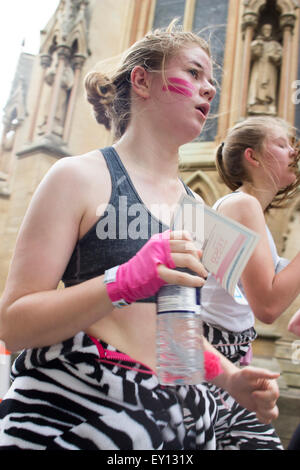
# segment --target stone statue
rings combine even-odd
[[[54,120],[51,132],[59,137],[63,136],[64,123],[67,109],[68,99],[69,93],[73,85],[74,75],[72,68],[69,64],[65,64],[63,72],[61,77],[59,94],[55,112]],[[41,135],[45,134],[50,109],[53,96],[52,91],[54,84],[58,63],[56,60],[48,70],[45,77],[45,83],[49,86],[44,91],[44,97],[42,105],[42,121],[38,127],[39,131],[38,134]]]
[[[278,78],[282,55],[282,48],[279,42],[275,41],[272,37],[272,25],[268,24],[264,24],[261,29],[261,33],[251,44],[251,50],[252,66],[250,74],[248,101],[248,114],[265,114],[276,115],[277,107],[276,103]]]
[[[69,98],[69,93],[73,85],[74,81],[74,74],[70,64],[65,64],[60,83],[60,89],[58,101],[55,115],[53,129],[53,133],[60,137],[64,136],[63,135],[64,126],[67,109]]]
[[[45,133],[51,102],[52,87],[53,87],[56,71],[57,63],[52,60],[52,65],[48,68],[44,79],[46,86],[43,91],[42,101],[40,106],[41,110],[42,120],[38,127],[38,134],[41,135]]]

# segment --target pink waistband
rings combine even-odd
[[[142,369],[137,367],[128,366],[122,363],[118,363],[118,367],[134,371],[151,375],[156,375],[156,373],[147,366],[138,361],[135,360],[126,354],[106,349],[101,345],[100,341],[93,337],[89,335],[89,336],[92,341],[96,346],[99,354],[99,362],[116,365],[115,361],[119,361],[130,362],[136,365],[140,365],[146,369]],[[210,381],[217,376],[223,372],[220,362],[220,358],[213,353],[208,351],[204,351],[204,358],[205,380]]]
[[[150,374],[156,374],[149,367],[139,362],[127,355],[127,354],[109,350],[104,348],[99,341],[95,338],[89,335],[89,337],[97,347],[99,355],[99,361],[111,364],[115,363],[111,361],[121,361],[130,362],[136,364],[140,364],[147,369],[141,369],[127,366],[123,364],[117,364],[121,367],[139,372]]]

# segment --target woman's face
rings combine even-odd
[[[278,187],[278,189],[282,189],[295,182],[297,167],[295,163],[295,159],[296,155],[295,150],[291,147],[287,133],[284,129],[279,126],[275,126],[271,131],[265,142],[266,153],[264,159],[266,167],[271,176]]]
[[[212,67],[211,60],[203,49],[196,45],[192,45],[189,47],[185,47],[180,50],[176,56],[172,57],[167,61],[164,73],[160,74],[154,75],[152,85],[152,97],[156,106],[157,112],[157,121],[163,129],[172,134],[173,138],[178,140],[179,144],[191,141],[199,135],[205,123],[210,109],[210,105],[216,93],[212,75]]]

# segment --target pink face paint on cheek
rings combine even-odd
[[[184,95],[188,97],[192,97],[194,92],[196,89],[190,82],[184,79],[179,78],[175,77],[168,77],[168,82],[175,84],[173,85],[163,86],[163,91],[169,91]]]
[[[170,77],[168,80],[169,82],[181,85],[190,89],[194,91],[195,89],[194,85],[193,85],[188,81],[184,79],[176,77]]]

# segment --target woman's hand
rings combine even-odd
[[[263,369],[248,366],[233,373],[228,381],[228,387],[225,388],[235,400],[242,406],[250,411],[255,412],[257,417],[262,423],[269,424],[270,422],[278,417],[278,408],[276,404],[279,394],[279,389],[276,380],[280,374]]]
[[[195,247],[189,233],[185,231],[172,232],[169,230],[162,233],[153,235],[132,259],[122,265],[106,270],[104,282],[106,285],[108,295],[114,306],[119,307],[154,295],[164,284],[172,284],[183,285],[193,287],[198,287],[204,284],[207,273],[199,259],[201,254]],[[184,272],[178,271],[174,268],[186,268],[195,273],[195,275]]]
[[[281,374],[275,373],[265,369],[248,366],[241,369],[236,366],[218,351],[204,338],[203,340],[204,350],[212,352],[219,357],[221,367],[223,372],[211,380],[213,384],[225,390],[243,407],[256,413],[257,418],[263,423],[268,424],[278,417],[278,409],[276,403],[279,396],[279,389],[276,380]]]
[[[196,249],[191,235],[186,231],[174,231],[170,233],[170,250],[172,259],[174,263],[174,267],[187,269],[194,272],[196,276],[191,274],[173,269],[169,269],[165,264],[160,264],[156,267],[160,278],[166,282],[164,283],[196,287],[200,287],[204,284],[208,274],[200,260],[202,255],[202,252]]]
[[[288,331],[289,331],[298,336],[300,336],[300,308],[292,317],[288,325]]]

